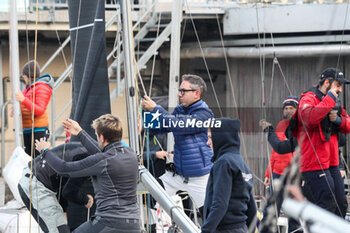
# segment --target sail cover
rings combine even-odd
[[[70,0],[68,2],[69,18],[71,41],[71,47],[73,70],[73,77],[72,84],[73,88],[72,95],[72,101],[71,118],[75,120],[94,138],[96,138],[94,131],[91,127],[92,121],[102,115],[111,112],[110,105],[109,89],[106,54],[105,25],[105,4],[104,0]],[[81,224],[86,221],[88,215],[93,215],[94,207],[89,214],[85,207],[69,202],[67,209],[68,223],[72,231]],[[87,180],[79,189],[84,193],[89,193],[93,195],[94,191],[90,180]],[[72,137],[71,141],[77,141],[77,137]]]
[[[110,105],[108,75],[106,55],[105,22],[105,4],[104,0],[92,0],[76,1],[72,0],[68,2],[69,12],[69,19],[71,39],[71,46],[73,70],[73,79],[72,83],[73,87],[71,118],[77,121],[91,136],[95,138],[94,130],[91,127],[92,121],[102,115],[111,112]],[[72,141],[77,140],[73,136]]]

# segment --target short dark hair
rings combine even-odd
[[[319,86],[322,86],[324,84],[325,80],[328,80],[326,79],[320,79],[319,82]],[[330,80],[329,80],[330,82],[332,81]]]
[[[22,73],[22,75],[25,75],[33,81],[35,76],[36,79],[40,77],[40,68],[39,64],[34,60],[32,60],[28,62],[23,66]]]
[[[332,78],[323,78],[325,79],[320,79],[319,82],[319,86],[322,86],[326,80],[329,80],[329,84],[332,85],[333,81],[336,81]]]
[[[98,135],[103,135],[105,139],[109,142],[118,141],[120,141],[122,137],[122,126],[121,122],[118,117],[116,117],[110,114],[106,114],[101,116],[93,121],[92,126],[95,130]]]
[[[182,82],[184,81],[188,81],[190,84],[191,88],[198,90],[200,90],[201,97],[207,90],[207,88],[206,84],[203,79],[199,76],[191,74],[184,74],[186,75],[182,75]]]

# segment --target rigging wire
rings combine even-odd
[[[72,55],[73,55],[72,67],[72,71],[73,77],[71,78],[74,78],[75,63],[76,59],[77,46],[79,33],[80,16],[81,12],[81,0],[79,0],[79,4],[77,20],[77,30],[74,31],[76,31],[74,45],[74,51]]]
[[[137,66],[136,57],[135,55],[134,36],[132,32],[131,35],[132,38],[130,38],[133,45],[132,46],[133,50],[132,48],[133,64],[135,71],[136,69],[137,74],[133,77],[135,82],[135,86],[136,92],[135,90],[136,103],[138,103],[140,102],[139,91],[139,87],[138,82],[139,80],[145,95],[147,93],[144,85],[143,80],[138,67]],[[147,233],[149,232],[149,225],[148,210],[147,201],[145,201],[146,217]],[[143,144],[141,144],[142,140],[141,134],[140,131],[138,132],[140,144],[140,151],[141,155],[143,155]],[[137,108],[137,115],[138,121],[139,119],[138,125],[141,125],[141,116],[140,112],[141,112],[140,108]],[[131,23],[130,28],[133,28],[132,23],[133,22],[131,18]],[[129,12],[130,17],[132,17],[132,16],[131,12]],[[142,162],[143,160],[141,156],[141,158]],[[145,226],[140,226],[143,227]]]
[[[37,64],[36,66],[37,60],[37,43],[38,23],[38,13],[39,1],[37,0],[36,3],[36,12],[35,29],[34,50],[34,65],[33,76],[34,74],[33,85],[32,106],[32,114],[31,118],[32,122],[31,139],[31,158],[30,165],[31,163],[30,183],[30,201],[29,206],[30,204],[30,211],[29,230],[31,233],[31,224],[32,204],[32,194],[33,196],[32,189],[33,172],[34,152],[34,130],[35,124],[34,120],[35,114],[34,116],[35,108],[35,103],[36,87],[35,82],[37,77],[36,76],[36,72]],[[32,77],[28,77],[29,79]],[[39,219],[39,214],[38,217]]]
[[[181,44],[184,38],[186,28],[187,24],[187,18],[185,18],[183,19],[184,23],[182,31],[181,39],[180,40],[180,44]]]
[[[275,59],[276,64],[277,64],[282,76],[288,90],[290,94],[291,96],[292,94],[292,93],[287,81],[280,64],[276,56]],[[329,188],[331,192],[336,205],[340,213],[340,208],[336,201],[335,194],[334,194],[332,189],[331,188],[328,180],[326,176],[326,181]],[[299,119],[301,119],[301,121],[305,130],[306,134],[308,137],[311,142],[311,140],[308,131],[306,130],[306,126],[300,115],[300,111],[299,114]],[[312,147],[320,165],[321,169],[324,171],[319,159],[319,158],[315,149],[312,143]],[[271,33],[272,40],[273,42],[273,37]],[[299,156],[300,156],[300,154],[296,155]],[[273,46],[274,48],[274,44],[272,44]]]
[[[113,48],[112,50],[114,51],[117,46],[122,46],[119,43],[121,29],[120,14],[120,10],[118,13],[119,7],[118,8],[119,4],[115,1],[117,0],[113,0],[113,1],[115,5],[118,16],[117,18],[116,16],[116,36],[114,41]],[[116,58],[120,55],[116,52],[112,54],[112,56],[114,59],[118,59]],[[115,55],[116,54],[118,55]]]
[[[26,24],[25,22],[26,30],[26,47],[27,57],[27,61],[31,60],[30,59],[30,56],[29,41],[28,23],[27,8],[26,1],[24,1],[25,9],[25,20]],[[39,215],[37,218],[37,221],[39,221]],[[39,203],[37,203],[37,206],[39,206]],[[33,132],[33,128],[32,126],[32,130]],[[36,186],[37,188],[37,184],[36,182]],[[31,191],[31,187],[30,185],[30,189]],[[35,163],[35,161],[32,162]],[[39,225],[38,228],[40,228]],[[32,146],[33,148],[33,143]],[[32,169],[31,172],[32,174]],[[31,198],[30,201],[32,200]],[[35,89],[34,90],[35,92]],[[35,167],[35,164],[34,165]],[[36,167],[35,168],[36,170]]]
[[[26,43],[27,61],[31,60],[30,59],[29,43],[29,39],[28,24],[27,8],[26,4],[27,2],[28,1],[24,0],[25,10],[25,20],[26,36]]]
[[[76,28],[77,26],[76,34],[74,52],[73,56],[72,69],[72,75],[74,75],[74,67],[76,56],[77,42],[78,40],[79,26],[81,11],[81,0],[79,0],[78,17],[77,24]],[[60,176],[59,186],[58,193],[58,202],[60,202],[61,198],[62,190],[62,186],[63,178],[64,177]],[[66,147],[68,135],[66,132],[63,148],[62,157],[63,161],[65,158]],[[65,58],[63,49],[62,48],[62,52],[64,59],[66,67],[67,69],[67,63]],[[56,29],[56,34],[58,37],[59,42],[61,46],[61,44],[57,30]],[[70,73],[69,76],[71,83],[73,78],[73,77],[70,76]],[[71,94],[73,90],[72,84],[71,87]],[[56,126],[51,126],[54,127]]]
[[[190,16],[191,21],[196,37],[200,50],[202,55],[203,61],[205,65],[207,73],[208,76],[211,84],[216,102],[220,113],[221,117],[223,117],[223,113],[217,96],[214,85],[212,79],[209,69],[204,53],[199,37],[196,27],[194,22],[193,17],[188,4],[187,0],[185,0],[185,3]]]
[[[258,45],[259,57],[260,67],[261,85],[262,97],[261,103],[262,109],[262,119],[266,119],[266,111],[265,90],[265,55],[261,53],[261,44],[260,31],[259,20],[258,1],[255,5],[256,15],[256,19],[258,39]],[[272,189],[272,192],[275,191],[275,185],[274,180],[272,174],[272,168],[270,160],[270,158],[267,153],[265,155],[267,158],[270,176],[270,181]],[[274,213],[276,217],[277,219],[279,214],[278,215],[277,203],[275,202],[273,203]],[[261,134],[261,151],[263,151],[265,134],[264,136],[264,133]],[[265,41],[265,31],[264,33],[264,49],[266,44]],[[277,229],[278,233],[280,233],[280,229],[278,226]],[[268,153],[269,151],[268,146],[266,146],[266,149]],[[270,93],[272,93],[272,89],[270,91]],[[271,84],[271,89],[273,86]],[[271,65],[274,66],[274,63]]]
[[[307,137],[310,142],[312,142],[311,138],[307,129],[307,127],[303,119],[302,118],[300,111],[296,111],[298,112],[298,118],[302,124],[304,130]],[[290,95],[292,95],[292,92],[289,86],[283,71],[277,57],[276,58],[278,67],[280,71],[286,86],[288,90]],[[336,205],[339,212],[340,213],[341,213],[340,208],[336,200],[335,194],[331,187],[330,183],[326,175],[325,179],[328,187],[331,192],[333,199],[334,200]],[[325,173],[324,169],[322,165],[313,143],[310,143],[314,153],[315,153],[317,160],[321,169],[323,173]]]
[[[24,0],[25,10],[25,23],[26,27],[25,25],[26,31],[26,47],[27,57],[27,61],[30,61],[30,55],[29,44],[29,40],[28,23],[27,9],[26,2],[28,1]],[[30,203],[32,200],[32,198],[30,198]],[[31,223],[31,221],[29,224],[30,227]],[[30,214],[31,212],[31,207],[30,209]],[[30,187],[30,192],[31,190],[31,186]],[[37,221],[39,220],[37,217]],[[32,130],[33,132],[33,127]],[[31,172],[32,174],[32,169]],[[31,185],[31,183],[29,184]],[[38,202],[37,204],[39,204]]]
[[[152,88],[154,75],[155,63],[157,54],[155,52],[153,55],[152,69],[151,72],[151,78],[150,83],[149,92],[148,96],[151,97],[152,92]],[[157,31],[156,37],[158,38],[160,29],[160,24],[162,13],[161,11],[159,14],[158,20]]]
[[[151,77],[150,81],[149,90],[148,96],[151,98],[153,82],[154,74],[155,65],[156,57],[157,55],[155,54],[157,53],[153,54],[152,68],[151,73]],[[157,29],[156,38],[158,38],[160,30],[160,24],[161,20],[162,12],[160,12],[158,18]],[[161,149],[163,151],[164,151],[162,146],[156,137],[157,136],[152,136],[155,138],[158,145]],[[144,145],[146,134],[145,136],[145,132],[143,136],[143,141],[142,145]],[[141,156],[142,160],[141,160],[143,163],[143,150]],[[153,165],[153,171],[154,169],[154,163]],[[149,167],[146,168],[149,170]],[[147,93],[145,92],[144,92],[145,94]],[[149,138],[146,139],[149,140]],[[152,162],[153,164],[153,159]]]
[[[341,53],[342,46],[345,32],[345,28],[346,26],[348,13],[349,9],[349,5],[350,1],[347,1],[347,4],[345,17],[343,27],[341,41],[339,51],[337,62],[336,68],[339,68]]]
[[[288,86],[288,84],[284,75],[281,67],[276,57],[278,67],[281,72],[282,75],[286,83],[287,87],[289,91],[290,92],[291,92]],[[263,70],[262,74],[262,78],[264,75],[264,65],[265,60],[263,60],[263,66],[259,67]],[[142,84],[142,79],[140,74],[137,68],[138,75]],[[340,57],[340,51],[339,53],[337,66],[338,68],[338,65]],[[194,23],[192,18],[191,17],[192,23],[195,29]],[[227,53],[223,53],[225,54],[225,59],[227,59],[226,54]],[[272,95],[270,91],[270,93],[270,101]],[[197,33],[196,35],[198,40],[199,40]],[[216,97],[217,97],[216,94],[217,93],[214,93]],[[265,106],[265,102],[263,100],[263,102]],[[213,88],[214,92],[215,92],[214,87]],[[151,87],[150,89],[150,94],[151,92]],[[232,92],[234,97],[235,97],[233,92]],[[273,83],[270,85],[273,86]],[[343,34],[344,36],[344,32],[343,30]],[[259,48],[260,50],[260,46],[259,44]],[[230,76],[230,72],[228,72],[229,74]],[[264,100],[264,96],[263,94],[263,98]],[[206,70],[209,71],[209,69]],[[345,22],[344,25],[345,27]],[[202,52],[202,47],[201,50]],[[205,62],[205,57],[204,60]],[[231,77],[230,80],[231,82]],[[260,42],[259,43],[260,45]],[[76,50],[76,47],[75,48]],[[29,52],[29,49],[28,50]],[[75,56],[74,57],[75,59]],[[206,65],[206,62],[205,63]],[[209,76],[210,78],[210,75]],[[211,81],[211,78],[210,79]],[[211,82],[212,84],[212,81]],[[143,87],[144,89],[144,86]],[[237,107],[237,104],[236,105]],[[221,112],[221,109],[220,110]]]
[[[64,49],[61,50],[63,60],[66,68],[68,68],[68,64],[65,54]],[[59,47],[63,46],[62,45],[62,44],[57,28],[55,27],[56,38],[58,39]],[[71,73],[69,73],[68,76],[70,79],[71,82],[72,80]],[[55,21],[53,23],[55,26]]]
[[[338,69],[339,67],[341,55],[341,51],[344,37],[345,33],[345,30],[347,19],[348,14],[349,10],[349,5],[350,1],[347,1],[347,4],[345,17],[343,26],[341,42],[340,46],[339,51],[337,62],[336,68]],[[343,164],[344,164],[346,169],[349,175],[350,173],[350,171],[346,161],[345,160],[343,153],[340,154],[342,161],[343,159]],[[347,176],[345,175],[346,180],[347,180]]]
[[[56,21],[54,17],[53,23],[55,30],[56,37],[58,41],[59,45],[59,47],[62,47],[62,44],[61,39],[58,32],[57,28],[55,27],[56,25]],[[59,186],[58,193],[58,202],[62,201],[61,200],[62,186],[63,178],[64,177],[60,176]],[[68,64],[63,47],[61,51],[61,52],[64,63],[66,68],[68,68]],[[68,136],[66,132],[65,140],[63,148],[63,154],[62,158],[64,161],[65,157],[66,147],[67,138]],[[68,75],[68,76],[71,82],[72,82],[72,77],[70,72]],[[73,90],[72,88],[72,85],[70,86],[71,90],[71,94]],[[79,12],[80,10],[80,5],[79,7]],[[80,16],[80,11],[78,15]],[[55,127],[55,125],[51,126],[54,127]],[[78,25],[77,26],[78,28]]]
[[[229,84],[233,98],[234,103],[234,107],[237,117],[238,119],[239,117],[238,105],[236,97],[234,93],[235,93],[232,81],[232,78],[229,64],[225,46],[224,44],[223,35],[218,15],[216,13],[216,18],[218,26],[221,43],[221,44],[223,51],[227,73],[229,77]],[[242,129],[239,130],[240,133],[244,154],[247,154],[246,143],[245,135],[242,133]],[[263,184],[264,182],[257,176],[253,173],[254,177],[260,182]]]

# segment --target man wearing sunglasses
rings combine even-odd
[[[163,108],[157,104],[147,96],[145,96],[142,105],[143,110],[148,111],[159,116],[160,128],[150,130],[152,134],[156,134],[172,132],[175,140],[174,151],[174,158],[175,172],[166,172],[161,178],[165,188],[169,195],[175,195],[178,190],[187,191],[197,207],[201,209],[204,203],[206,186],[212,164],[211,160],[213,153],[209,146],[206,144],[208,128],[200,124],[209,121],[213,118],[213,113],[202,99],[203,93],[207,90],[206,85],[203,79],[196,75],[188,74],[182,76],[182,82],[179,89],[179,98],[181,104],[176,107],[171,115]]]

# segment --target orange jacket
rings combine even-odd
[[[46,109],[51,97],[52,93],[52,89],[54,82],[53,78],[49,74],[45,74],[36,80],[36,82],[27,87],[23,92],[24,97],[25,95],[25,100],[21,103],[21,107],[22,119],[23,128],[33,128],[32,121],[32,110],[34,106],[34,127],[34,128],[47,127],[49,124],[47,116]],[[34,87],[35,85],[35,98],[33,102]],[[34,105],[33,104],[34,101]]]

